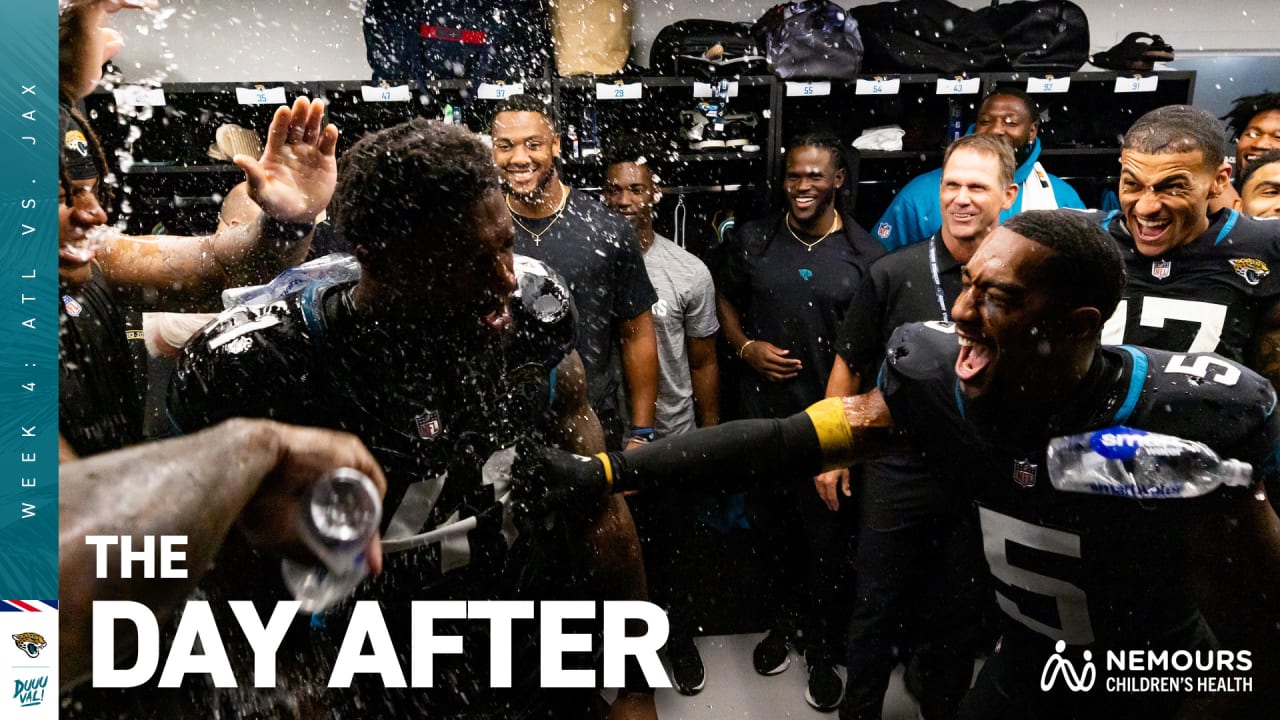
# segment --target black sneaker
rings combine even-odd
[[[822,712],[831,712],[838,708],[843,698],[844,692],[844,683],[836,670],[835,665],[829,662],[820,662],[809,665],[809,675],[805,698],[809,705]]]
[[[681,694],[689,696],[698,694],[705,686],[705,668],[697,648],[692,638],[672,638],[667,644],[667,656],[670,663],[673,683],[676,688]]]
[[[791,640],[788,633],[784,630],[774,628],[756,646],[753,652],[753,664],[757,673],[768,676],[784,672],[789,666],[791,661],[789,652],[791,647]]]

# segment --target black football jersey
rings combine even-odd
[[[240,306],[227,311],[196,334],[185,346],[169,389],[168,410],[175,427],[186,433],[234,416],[259,417],[347,431],[360,437],[381,464],[389,482],[383,510],[384,546],[393,554],[412,537],[479,515],[475,522],[504,524],[506,484],[502,477],[482,468],[519,439],[540,437],[550,406],[555,368],[573,346],[575,312],[567,289],[554,273],[537,260],[517,259],[518,293],[512,304],[512,325],[499,337],[461,342],[433,336],[430,327],[408,327],[358,319],[350,297],[354,282],[313,282],[302,290],[265,305]],[[446,535],[429,545],[443,571],[467,564],[476,548]],[[502,530],[510,541],[511,527]]]
[[[544,263],[516,256],[517,290],[510,327],[499,336],[460,343],[432,333],[431,327],[407,328],[359,318],[349,296],[355,282],[318,281],[271,304],[231,308],[187,342],[169,390],[169,411],[176,427],[188,432],[232,416],[268,417],[285,422],[344,430],[359,436],[383,467],[388,483],[383,509],[384,573],[355,591],[355,600],[377,600],[387,625],[398,638],[410,636],[412,600],[579,598],[574,593],[581,579],[571,554],[580,552],[582,534],[561,522],[537,539],[521,531],[511,514],[509,478],[501,469],[518,439],[542,440],[549,426],[557,366],[574,347],[576,314],[567,286]],[[323,705],[356,715],[411,716],[426,712],[443,717],[542,717],[549,697],[539,689],[536,636],[514,633],[512,690],[502,692],[488,688],[488,628],[476,623],[437,621],[436,633],[466,636],[464,655],[439,659],[435,689],[388,690],[374,679],[358,678],[351,691],[324,690],[324,676],[344,635],[352,604],[348,601],[305,623],[295,623],[282,647],[281,693],[289,704],[316,692]],[[285,598],[278,567],[266,562],[234,565],[223,551],[221,572],[215,571],[203,586],[212,598],[272,600]],[[408,668],[408,642],[396,647],[404,668]],[[245,709],[235,706],[227,714],[237,718]]]
[[[1139,254],[1122,216],[1113,212],[1103,223],[1120,247],[1125,259],[1127,282],[1122,301],[1104,327],[1103,342],[1108,345],[1125,343],[1180,352],[1216,352],[1238,362],[1245,362],[1250,342],[1263,314],[1280,299],[1280,222],[1255,219],[1231,210],[1222,210],[1212,216],[1209,228],[1193,241],[1154,258]]]
[[[891,339],[879,383],[896,423],[933,464],[964,480],[978,505],[986,555],[1001,609],[1009,620],[1005,643],[1014,635],[1035,642],[1107,647],[1143,647],[1153,642],[1173,643],[1198,622],[1199,613],[1183,559],[1188,528],[1206,513],[1218,512],[1242,490],[1223,488],[1197,499],[1144,501],[1061,492],[1052,487],[1047,476],[1046,449],[1050,438],[1121,425],[1203,441],[1221,455],[1250,462],[1258,475],[1270,479],[1276,472],[1275,454],[1280,435],[1274,390],[1261,376],[1216,355],[1171,353],[1130,346],[1102,347],[1075,399],[1046,424],[1030,428],[1024,420],[999,416],[981,402],[964,400],[952,369],[959,350],[952,326],[940,323],[903,325]]]
[[[134,342],[130,326],[140,326],[134,313],[117,303],[99,268],[94,264],[90,281],[79,287],[60,286],[61,304],[59,315],[59,431],[79,456],[87,456],[138,443],[143,439],[143,389],[145,373],[140,342]]]

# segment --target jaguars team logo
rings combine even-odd
[[[36,658],[47,645],[45,639],[40,634],[28,632],[12,635],[17,647],[25,653],[29,658]]]
[[[64,139],[64,147],[69,150],[73,150],[78,153],[81,157],[89,158],[89,147],[86,138],[80,130],[73,129],[66,132]]]
[[[1255,258],[1238,258],[1230,260],[1230,263],[1236,273],[1245,279],[1249,285],[1257,285],[1261,279],[1269,275],[1269,268],[1263,261]]]

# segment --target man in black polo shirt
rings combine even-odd
[[[973,574],[982,574],[968,509],[957,503],[951,481],[933,474],[917,455],[905,454],[866,464],[861,494],[854,605],[848,640],[848,671],[842,717],[879,719],[890,673],[898,658],[895,650],[914,647],[921,671],[922,711],[925,718],[952,718],[972,676],[972,649],[978,599],[973,596]],[[825,396],[842,397],[858,393],[864,381],[874,378],[890,336],[902,323],[950,320],[950,308],[961,292],[961,270],[1016,197],[1013,153],[1008,145],[989,135],[970,135],[954,141],[944,156],[940,194],[944,225],[928,242],[911,245],[872,264],[869,277],[860,284],[843,323]],[[833,511],[838,508],[837,492],[850,495],[848,468],[815,477],[819,494]]]

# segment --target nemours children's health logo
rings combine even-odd
[[[1252,692],[1254,679],[1248,674],[1253,668],[1250,650],[1145,650],[1109,650],[1105,652],[1102,690],[1113,693],[1182,692]],[[1099,671],[1090,650],[1083,650],[1079,667],[1066,656],[1066,642],[1059,640],[1055,646],[1055,652],[1045,661],[1040,678],[1040,689],[1047,693],[1060,685],[1073,692],[1090,692],[1098,685]]]

